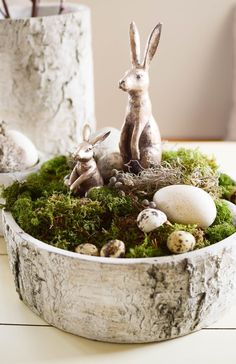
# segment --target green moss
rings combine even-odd
[[[234,187],[231,191],[229,195],[229,201],[230,201],[235,204],[236,204],[236,187]]]
[[[87,197],[91,199],[91,200],[98,201],[112,214],[120,216],[123,216],[132,213],[135,209],[133,204],[132,206],[132,201],[130,197],[126,196],[124,197],[120,196],[117,190],[109,188],[105,186],[104,187],[94,188],[91,189],[88,194]]]
[[[222,198],[223,196],[226,200],[227,199],[231,200],[231,197],[234,193],[236,189],[236,181],[235,181],[229,176],[227,174],[221,173],[219,177],[219,185],[221,188]]]
[[[71,250],[80,243],[94,241],[96,242],[98,233],[106,223],[104,207],[97,201],[92,201],[88,199],[78,199],[68,195],[58,194],[54,194],[47,198],[43,197],[35,201],[21,196],[14,204],[12,208],[12,212],[15,219],[26,232],[39,239],[61,248],[66,248]]]
[[[85,242],[95,244],[99,249],[110,240],[117,239],[124,241],[126,248],[126,257],[146,257],[161,256],[170,254],[166,245],[168,236],[174,231],[181,230],[189,232],[195,236],[196,240],[195,250],[221,240],[236,231],[232,224],[232,216],[226,204],[220,200],[216,200],[217,212],[217,217],[214,224],[204,232],[195,225],[165,224],[152,232],[145,235],[137,226],[137,215],[143,208],[134,192],[125,195],[115,189],[106,186],[91,189],[85,199],[73,196],[64,185],[64,178],[70,171],[67,158],[62,156],[53,159],[43,164],[38,173],[31,174],[24,183],[15,182],[12,186],[5,189],[3,194],[6,201],[6,208],[10,210],[22,229],[36,238],[57,247],[73,251],[78,244]],[[166,165],[181,167],[186,183],[192,183],[197,173],[197,177],[207,175],[208,181],[217,176],[217,167],[214,161],[204,156],[198,151],[181,149],[176,152],[164,152],[163,158]],[[232,181],[221,175],[221,183],[228,186]]]
[[[69,173],[70,169],[69,168],[68,161],[67,157],[63,156],[59,156],[45,162],[41,167],[40,170],[40,175],[45,178],[44,179],[48,180],[52,179],[56,176],[60,178],[65,176],[65,175]]]
[[[207,240],[212,244],[216,243],[226,238],[236,232],[236,228],[233,225],[226,222],[224,223],[223,223],[209,227],[205,232]]]
[[[197,249],[205,246],[209,244],[208,243],[205,238],[203,230],[197,227],[197,225],[195,225],[187,224],[189,225],[179,224],[175,223],[175,224],[166,225],[168,224],[163,225],[159,228],[152,232],[152,238],[156,239],[156,241],[158,241],[160,245],[166,246],[167,241],[168,237],[172,232],[177,231],[185,231],[190,233],[194,236],[196,240],[196,244],[195,249]]]
[[[173,150],[169,151],[163,151],[162,160],[168,163],[172,164],[177,162],[180,165],[182,165],[186,172],[186,174],[191,174],[192,171],[196,168],[203,171],[207,169],[209,169],[213,171],[211,172],[216,172],[218,170],[218,166],[214,158],[210,158],[204,154],[202,153],[197,149],[191,149],[179,148],[178,150],[174,151]]]
[[[227,205],[223,200],[215,200],[215,202],[217,210],[217,214],[216,218],[214,222],[210,227],[205,230],[205,237],[207,241],[211,244],[217,243],[218,242],[226,238],[235,232],[236,232],[236,228],[232,225],[233,218],[232,214]]]
[[[138,211],[137,213],[125,216],[121,216],[115,219],[114,222],[118,230],[117,236],[116,238],[124,241],[126,245],[126,249],[128,254],[130,248],[140,244],[144,241],[145,237],[144,233],[138,228],[136,219],[138,214]]]
[[[47,167],[51,164],[49,163],[43,167],[38,174],[31,175],[25,182],[21,183],[16,182],[5,190],[4,194],[7,208],[11,210],[14,217],[24,231],[38,239],[60,248],[72,250],[80,243],[88,242],[100,247],[105,244],[108,240],[115,239],[125,240],[127,245],[132,244],[140,238],[141,233],[136,224],[136,214],[138,214],[139,210],[130,197],[120,196],[118,191],[103,187],[91,190],[89,194],[89,198],[80,198],[72,196],[64,187],[63,180],[64,175],[53,173],[52,169]],[[135,214],[131,225],[129,217],[130,213]],[[46,182],[50,184],[45,186]]]
[[[235,181],[228,175],[224,173],[221,173],[219,177],[219,185],[225,187],[232,186],[236,186],[236,181]]]
[[[181,148],[176,151],[167,151],[163,152],[163,156],[162,161],[163,164],[167,163],[171,168],[180,170],[182,175],[181,179],[181,183],[186,184],[193,185],[203,189],[211,194],[216,197],[221,196],[221,190],[219,187],[219,182],[218,180],[219,176],[218,167],[214,158],[210,158],[202,153],[197,149],[189,149]]]
[[[217,209],[217,215],[213,225],[218,225],[224,223],[232,224],[233,218],[232,214],[227,205],[223,200],[215,200],[215,204]]]
[[[145,235],[143,242],[140,244],[130,248],[129,251],[126,256],[129,258],[142,258],[159,256],[164,255],[162,250],[161,247],[156,246],[151,240],[149,236],[147,235]]]
[[[127,257],[137,257],[141,258],[144,257],[148,257],[163,256],[171,254],[170,253],[167,247],[167,240],[170,234],[175,231],[186,231],[190,233],[195,237],[196,241],[195,250],[206,246],[210,244],[206,238],[205,238],[203,230],[202,230],[195,225],[173,224],[165,224],[160,227],[152,232],[147,234],[143,234],[143,239],[140,245],[136,243],[136,246],[131,246],[128,253],[127,252]]]
[[[25,182],[19,183],[20,182],[15,182],[10,186],[4,190],[2,195],[6,200],[6,208],[10,210],[14,204],[16,200],[22,196],[27,196],[33,200],[35,200],[44,196],[46,197],[51,195],[54,193],[67,193],[67,189],[64,184],[64,176],[68,174],[70,170],[68,165],[67,158],[63,156],[59,156],[52,159],[44,163],[41,167],[38,173],[34,173],[28,176]]]

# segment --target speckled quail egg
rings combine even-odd
[[[120,258],[124,257],[125,253],[125,245],[123,241],[116,239],[112,240],[111,240],[103,246],[100,252],[100,256],[105,257]]]
[[[75,252],[86,255],[94,256],[98,256],[99,254],[98,249],[95,245],[88,243],[78,245],[75,249]]]
[[[178,254],[187,252],[192,251],[196,243],[195,237],[190,233],[185,231],[173,231],[169,236],[167,240],[167,246],[170,251],[175,254]]]
[[[142,211],[139,214],[137,218],[137,224],[139,228],[139,229],[146,233],[150,232],[154,230],[164,224],[167,220],[167,216],[162,211],[155,209],[151,208],[147,208]]]

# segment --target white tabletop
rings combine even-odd
[[[27,364],[32,363],[49,364],[70,364],[75,363],[88,364],[115,364],[119,363],[136,364],[152,363],[171,364],[236,364],[236,305],[223,317],[215,324],[196,333],[181,338],[159,343],[130,345],[132,344],[109,344],[92,341],[68,334],[50,326],[34,314],[18,299],[11,274],[9,270],[5,241],[0,238],[0,364]],[[202,151],[208,154],[215,154],[223,170],[236,178],[236,143],[225,143],[217,142],[211,143],[181,143],[181,145],[194,147],[198,145]]]

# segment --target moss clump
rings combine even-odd
[[[219,178],[218,166],[214,158],[210,158],[202,153],[197,149],[189,149],[181,148],[176,151],[163,151],[162,163],[167,163],[173,168],[180,168],[182,173],[182,184],[189,184],[203,189],[215,196],[219,196],[221,192],[218,185],[218,176]]]
[[[232,214],[227,205],[223,200],[215,200],[215,203],[217,211],[217,215],[213,225],[218,225],[224,223],[232,224],[233,220],[233,218]]]
[[[224,197],[228,199],[232,191],[235,187],[236,186],[236,182],[229,176],[227,174],[221,173],[219,177],[219,186],[221,187],[222,191],[223,198]]]
[[[236,227],[233,226],[233,225],[226,222],[216,225],[212,226],[207,229],[206,230],[205,234],[208,241],[212,244],[216,243],[228,237],[236,232]]]
[[[149,237],[147,234],[145,234],[143,242],[140,244],[130,248],[129,251],[126,256],[129,258],[144,258],[158,256],[166,255],[162,247],[157,245],[155,241],[150,239],[150,235]]]
[[[216,200],[215,202],[217,210],[217,214],[216,218],[214,222],[210,227],[205,230],[205,239],[211,244],[217,243],[218,242],[226,238],[232,234],[236,232],[236,228],[234,227],[232,223],[233,221],[233,217],[226,203],[222,200]]]
[[[119,195],[119,194],[116,190],[103,186],[105,187],[93,188],[88,192],[87,197],[94,201],[99,201],[108,211],[116,216],[122,216],[127,215],[133,212],[134,212],[135,208],[130,197],[124,196],[126,197]]]
[[[172,164],[178,163],[177,164],[182,166],[186,172],[186,174],[191,174],[196,168],[200,170],[203,174],[206,170],[210,169],[213,173],[218,171],[218,166],[214,158],[210,158],[204,154],[202,153],[197,149],[193,149],[179,148],[178,150],[174,151],[173,150],[167,151],[163,151],[162,157],[162,161]]]
[[[221,173],[219,179],[219,184],[221,188],[221,191],[222,197],[230,201],[235,204],[236,204],[236,183],[231,177],[226,174]]]
[[[40,169],[38,173],[34,173],[28,176],[27,180],[21,183],[15,182],[9,187],[3,191],[3,196],[6,200],[6,208],[11,210],[13,206],[17,199],[24,197],[31,199],[34,201],[39,198],[43,197],[47,197],[55,193],[67,193],[67,189],[64,184],[64,176],[68,174],[70,170],[68,164],[67,158],[64,156],[59,156],[48,161],[43,164]]]

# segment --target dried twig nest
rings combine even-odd
[[[183,166],[179,165],[177,161],[175,166],[164,161],[162,164],[142,171],[139,175],[121,171],[113,170],[113,175],[110,180],[109,185],[125,192],[129,194],[132,193],[145,196],[152,196],[153,193],[162,188],[170,185],[183,184],[189,184],[201,188],[215,196],[218,196],[220,192],[218,180],[218,174],[213,172],[211,168],[206,168],[205,174],[202,175],[201,171],[196,168],[189,175],[188,173],[186,182],[186,173]]]

